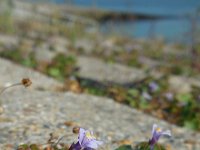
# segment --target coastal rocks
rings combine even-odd
[[[10,49],[11,48],[18,45],[19,41],[19,40],[16,36],[12,36],[8,35],[0,34],[0,45],[2,45],[2,46]]]
[[[75,41],[74,48],[80,51],[82,51],[86,54],[88,54],[92,53],[92,52],[94,49],[95,45],[94,41],[87,39],[78,39]]]
[[[47,90],[55,90],[60,87],[62,86],[62,84],[50,78],[48,78],[40,73],[36,72],[33,71],[33,70],[19,66],[6,60],[1,58],[0,61],[0,70],[1,74],[0,81],[0,87],[2,87],[2,88],[9,84],[9,85],[14,83],[18,83],[20,82],[22,78],[27,78],[27,77],[31,79],[34,84],[30,87],[34,89]]]
[[[99,40],[98,49],[95,49],[95,52],[102,54],[106,56],[109,56],[114,54],[115,53],[119,53],[125,50],[124,49],[121,45],[120,47],[116,42],[116,39],[113,38],[105,39],[102,38],[100,42]]]
[[[104,149],[112,149],[116,148],[120,141],[129,140],[132,145],[136,144],[140,141],[147,140],[150,138],[152,125],[156,123],[166,129],[171,129],[173,137],[169,139],[163,137],[160,142],[169,145],[171,149],[182,150],[199,150],[200,146],[200,134],[183,129],[151,117],[126,106],[116,103],[110,99],[91,96],[83,94],[79,95],[71,93],[59,93],[32,91],[16,90],[18,91],[10,91],[1,96],[1,103],[5,109],[4,113],[0,116],[0,131],[4,138],[0,138],[0,148],[4,149],[6,145],[15,146],[21,143],[45,143],[49,137],[49,133],[54,133],[60,136],[71,134],[73,126],[66,125],[65,122],[72,122],[84,128],[91,129],[98,135],[98,138],[104,141]],[[73,136],[67,136],[67,139],[64,139],[63,142],[70,144],[77,139]],[[192,143],[186,142],[192,139]]]
[[[50,51],[49,49],[49,45],[45,43],[43,44],[37,48],[36,49],[34,52],[35,52],[35,57],[38,62],[51,62],[51,61],[56,54],[54,51]]]
[[[150,69],[154,69],[158,66],[159,66],[161,62],[148,58],[144,56],[139,56],[138,61],[140,63],[145,66],[145,67]]]
[[[171,45],[165,45],[163,48],[163,54],[167,56],[171,56],[169,55],[173,56],[177,56],[179,58],[183,57],[187,57],[188,53],[188,49],[185,49],[181,48],[181,52],[179,48],[178,50],[175,46]]]
[[[170,89],[179,93],[187,93],[191,91],[191,87],[189,83],[188,84],[188,80],[187,78],[183,78],[176,76],[170,76],[169,79],[169,83]]]
[[[48,42],[53,52],[54,51],[57,53],[61,53],[66,54],[68,51],[67,47],[71,46],[70,45],[70,41],[66,38],[57,36],[52,36],[54,37],[49,38]]]
[[[44,21],[49,21],[49,16],[43,14],[37,10],[38,6],[33,4],[27,3],[19,0],[15,0],[13,4],[12,16],[16,18],[17,20],[32,19],[36,19]]]
[[[78,66],[80,69],[78,73],[78,76],[82,78],[90,79],[95,80],[99,82],[111,82],[119,84],[122,84],[131,83],[142,79],[145,78],[145,75],[143,71],[133,68],[129,68],[129,67],[118,64],[109,64],[94,58],[84,57],[78,57]]]
[[[49,132],[55,132],[60,135],[71,133],[71,126],[66,126],[65,122],[72,122],[86,128],[93,129],[105,143],[109,149],[115,148],[117,144],[125,139],[129,139],[134,144],[142,140],[149,140],[151,127],[153,123],[157,123],[164,127],[172,130],[173,135],[172,139],[165,141],[171,145],[171,149],[181,150],[190,149],[196,150],[199,149],[199,134],[194,133],[163,122],[145,115],[133,109],[117,104],[110,99],[102,98],[86,95],[78,95],[70,93],[54,93],[62,84],[37,72],[19,66],[2,59],[0,62],[0,70],[2,74],[0,78],[0,85],[2,88],[10,84],[20,82],[22,78],[29,77],[33,83],[29,90],[19,87],[10,89],[1,95],[0,112],[0,133],[1,131],[0,143],[5,144],[11,142],[12,145],[24,142],[42,143],[47,141]],[[157,72],[153,68],[157,66],[166,66],[161,62],[165,60],[163,56],[163,45],[152,42],[146,44],[127,40],[117,40],[114,38],[101,37],[100,33],[83,35],[87,32],[81,30],[80,33],[74,22],[83,23],[87,21],[73,15],[66,15],[62,16],[62,22],[57,23],[58,19],[57,12],[54,17],[48,15],[56,9],[41,8],[39,9],[35,7],[27,7],[31,9],[18,8],[17,20],[22,14],[22,20],[29,17],[30,24],[23,24],[19,26],[22,30],[17,33],[16,41],[8,36],[8,39],[4,38],[0,39],[6,45],[17,45],[15,48],[20,50],[20,55],[28,52],[27,58],[31,52],[30,56],[37,60],[40,67],[48,64],[40,62],[51,62],[52,58],[58,53],[66,54],[70,53],[78,55],[71,58],[77,61],[79,69],[74,69],[75,74],[80,78],[93,80],[96,82],[104,83],[111,86],[116,84],[125,85],[143,80],[147,76],[152,76],[159,79],[162,74],[162,70]],[[174,76],[169,78],[170,86],[170,90],[183,93],[190,92],[192,85],[198,85],[197,81]],[[118,58],[105,58],[108,56],[121,56],[125,50],[130,57],[133,51],[137,54],[133,59],[137,59],[142,66],[140,70],[119,64],[107,63],[102,61],[105,59],[117,62],[123,62],[126,58],[122,59]],[[73,140],[71,136],[65,141],[71,143]],[[159,116],[159,111],[154,111],[155,116]],[[77,56],[81,54],[88,55],[91,57]],[[83,80],[76,79],[77,85],[80,86],[78,82]],[[157,59],[158,63],[151,59],[162,58],[164,59]],[[77,89],[82,90],[80,87],[75,87],[73,91]],[[144,57],[150,57],[149,61]],[[41,91],[36,93],[35,89]],[[36,15],[34,11],[39,11]],[[60,23],[65,23],[61,27]],[[2,45],[2,50],[6,50]],[[73,63],[73,68],[77,64]],[[84,84],[84,80],[79,83]],[[69,20],[71,20],[71,29]],[[14,50],[12,47],[8,50]],[[46,92],[47,89],[52,92]],[[31,55],[33,51],[35,55]],[[12,39],[14,44],[11,44]],[[165,63],[172,63],[170,61]],[[176,53],[171,54],[176,55]]]
[[[195,86],[200,88],[200,80],[194,78],[190,78],[179,76],[170,76],[168,81],[169,83],[170,89],[178,93],[187,93],[191,92],[192,88],[192,86]]]
[[[138,51],[143,51],[143,48],[141,44],[136,43],[132,44],[134,43],[126,43],[124,46],[124,50],[127,52],[136,51],[140,52]]]
[[[200,78],[189,78],[189,82],[190,82],[192,86],[196,86],[196,87],[200,88]]]

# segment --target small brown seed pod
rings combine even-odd
[[[73,133],[76,134],[78,134],[79,133],[80,127],[74,127],[73,129]]]
[[[21,81],[22,85],[26,86],[24,87],[29,87],[32,83],[32,81],[28,78],[23,78]]]

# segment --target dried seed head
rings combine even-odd
[[[32,83],[30,79],[28,78],[23,78],[21,81],[22,85],[24,85],[26,87],[30,86]]]
[[[27,87],[31,85],[32,83],[30,79],[28,78],[23,78],[20,83],[18,83],[12,84],[6,87],[1,90],[0,91],[0,95],[6,90],[9,88],[16,86],[17,86],[21,85],[19,86],[24,85],[22,86]]]
[[[80,127],[74,127],[73,129],[73,133],[76,134],[78,134],[79,133]]]

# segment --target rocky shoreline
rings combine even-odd
[[[24,77],[28,77],[32,80],[33,84],[29,89],[15,88],[9,90],[2,94],[0,100],[1,100],[0,107],[2,111],[0,117],[0,131],[2,135],[0,139],[0,149],[14,149],[21,143],[44,143],[48,139],[49,133],[54,132],[60,136],[64,133],[71,134],[73,125],[78,125],[85,128],[94,130],[97,134],[105,143],[103,149],[114,149],[118,146],[126,143],[134,146],[140,141],[149,140],[152,125],[156,123],[172,131],[173,137],[170,139],[163,139],[161,143],[169,145],[169,149],[184,150],[198,150],[200,146],[198,114],[193,114],[199,110],[198,97],[200,90],[200,82],[198,66],[195,68],[191,68],[191,62],[189,47],[177,44],[171,45],[165,43],[162,39],[145,41],[141,39],[132,39],[120,37],[102,35],[99,31],[97,20],[87,14],[93,14],[84,10],[85,14],[81,11],[67,9],[63,6],[59,6],[40,4],[41,5],[27,3],[23,1],[15,0],[11,7],[2,2],[1,8],[9,8],[0,15],[0,70],[2,74],[0,78],[0,87],[4,88],[7,84],[16,83]],[[65,140],[69,145],[73,140],[74,136],[70,136]],[[72,126],[65,122],[72,122]],[[183,127],[179,127],[171,124],[176,124]],[[184,117],[179,114],[185,113]],[[192,120],[189,116],[193,116]]]

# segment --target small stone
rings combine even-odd
[[[3,114],[4,110],[4,109],[1,105],[0,107],[0,115]]]

